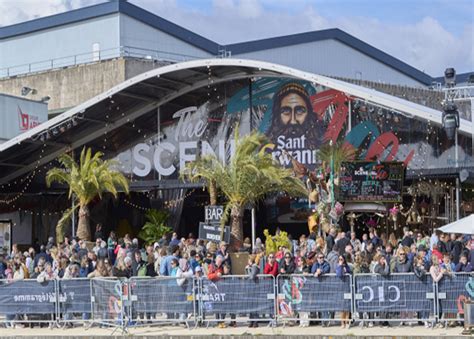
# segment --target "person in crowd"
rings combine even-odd
[[[331,227],[328,235],[326,238],[326,242],[327,250],[329,251],[333,250],[336,240],[336,229],[333,227]],[[337,247],[336,250],[337,252]]]
[[[457,264],[455,268],[455,272],[471,272],[473,271],[473,267],[471,263],[468,262],[468,255],[465,253],[464,253],[460,255],[459,263]]]
[[[433,245],[433,248],[431,252],[431,256],[432,258],[434,257],[439,261],[437,262],[441,263],[443,259],[443,255],[441,251],[440,251],[438,247],[442,242],[441,241],[437,241],[439,242],[435,245]]]
[[[175,231],[174,233],[173,231],[171,239],[169,243],[169,246],[179,246],[180,242],[180,238],[179,240],[178,235]]]
[[[336,243],[337,253],[338,251],[339,255],[343,255],[345,252],[345,250],[346,246],[350,244],[350,239],[347,238],[345,232],[341,231],[340,231],[337,237]]]
[[[208,269],[208,279],[212,281],[216,281],[220,279],[224,272],[223,264],[225,259],[221,255],[217,255],[219,256],[216,256],[215,263],[211,263]]]
[[[451,239],[451,249],[450,253],[452,258],[452,261],[455,265],[459,263],[460,256],[463,250],[464,245],[463,244],[462,234],[454,234],[454,233],[450,235]]]
[[[437,246],[440,253],[444,253],[449,252],[448,247],[449,243],[448,245],[449,238],[446,234],[442,233],[441,234],[439,237],[438,246]],[[434,249],[433,250],[434,252]],[[442,262],[442,259],[441,260]]]
[[[292,256],[290,252],[288,251],[284,254],[284,259],[280,262],[279,267],[279,273],[282,274],[292,274],[295,272],[296,266]]]
[[[135,249],[133,253],[132,262],[132,276],[146,276],[146,267],[147,263],[142,259],[142,256],[140,250],[136,249]]]
[[[231,259],[227,248],[228,248],[227,244],[225,242],[221,242],[219,246],[219,250],[216,252],[216,256],[222,256],[224,259],[224,263],[232,267],[231,264]]]
[[[330,266],[330,273],[335,273],[336,266],[338,262],[339,253],[338,252],[336,245],[334,245],[332,250],[327,254],[326,259]]]
[[[326,261],[323,253],[319,253],[318,255],[317,253],[317,260],[313,265],[311,269],[311,274],[312,274],[316,277],[321,277],[322,275],[330,273],[330,264]]]
[[[104,239],[104,236],[102,230],[102,224],[98,223],[96,226],[94,237],[95,240],[100,239],[100,240]]]
[[[422,281],[425,281],[425,279],[428,273],[428,271],[426,268],[425,262],[425,258],[423,254],[419,254],[414,258],[413,267],[413,271],[416,277]],[[429,311],[420,311],[419,314],[419,319],[423,320],[425,328],[429,328],[431,327],[431,323],[427,320],[429,317]],[[424,245],[419,245],[422,246]]]
[[[117,245],[117,239],[114,231],[111,231],[107,240],[108,257],[113,266],[114,262],[115,264],[115,249]]]
[[[297,274],[305,274],[309,273],[309,270],[307,265],[306,264],[306,260],[304,256],[301,256],[296,258],[296,267],[294,273]]]
[[[455,271],[455,265],[451,260],[451,255],[448,253],[444,253],[443,256],[443,260],[441,264],[441,268],[445,270],[445,275],[452,276],[454,276],[453,275]]]
[[[406,250],[406,247],[403,247],[399,249],[398,253],[393,269],[393,273],[407,273],[412,272],[413,266],[412,268],[412,263],[408,260],[407,256],[408,254]]]
[[[410,232],[408,227],[404,227],[403,229],[403,233],[404,233],[403,237],[401,241],[401,245],[408,248],[414,243],[414,239],[410,236]]]
[[[344,255],[340,255],[338,259],[338,263],[336,267],[336,276],[341,279],[342,279],[347,275],[352,273]],[[350,312],[348,311],[342,311],[341,318],[341,328],[349,328],[350,322],[349,317],[350,319]]]
[[[362,244],[360,240],[357,237],[355,232],[351,232],[351,237],[350,242],[352,246],[354,252],[357,252],[362,250]]]
[[[432,278],[434,282],[438,282],[445,276],[446,270],[442,268],[439,258],[437,256],[433,255],[432,257],[432,261],[431,266],[429,271]],[[443,327],[443,325],[441,321],[438,325],[438,327]],[[434,248],[435,248],[439,245],[434,245],[433,249]],[[439,315],[440,317],[441,319],[441,315]]]
[[[275,254],[273,253],[269,253],[267,257],[267,262],[265,263],[264,270],[264,274],[268,274],[273,276],[276,277],[279,273],[278,268],[278,264],[275,258]]]
[[[117,261],[115,266],[113,269],[113,276],[117,277],[126,278],[130,278],[132,275],[132,259],[128,256],[123,258],[121,257],[117,258]]]
[[[168,247],[168,256],[165,257],[161,262],[160,266],[160,270],[159,272],[161,276],[170,276],[172,267],[171,268],[171,263],[175,258],[177,262],[180,255],[180,250],[179,246],[175,245],[172,245]]]

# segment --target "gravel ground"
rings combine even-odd
[[[302,328],[297,326],[292,327],[286,326],[282,326],[274,328],[269,327],[249,328],[243,325],[233,328],[226,328],[222,329],[214,327],[205,328],[187,329],[183,327],[171,326],[137,327],[129,329],[129,335],[136,336],[207,336],[215,338],[219,336],[259,335],[304,336],[361,336],[384,337],[456,337],[461,336],[462,327],[426,329],[422,326],[406,327],[396,327],[384,328],[380,327],[366,328],[355,327],[347,329],[342,329],[338,326],[332,326],[328,328],[319,326],[315,326]],[[113,333],[116,337],[122,335],[122,331],[118,328],[114,333],[113,329],[94,327],[91,328],[77,327],[68,329],[28,328],[0,328],[0,336],[13,336],[17,337],[22,336],[47,337],[58,336],[62,337],[73,336],[109,336]]]

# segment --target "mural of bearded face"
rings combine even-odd
[[[303,86],[297,83],[289,83],[281,87],[281,88],[274,98],[272,113],[272,122],[267,134],[272,142],[280,148],[290,149],[315,149],[319,146],[322,135],[321,129],[317,121],[315,113],[313,112],[309,94]]]

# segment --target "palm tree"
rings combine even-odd
[[[338,179],[340,172],[342,163],[349,161],[354,161],[356,157],[356,152],[353,146],[346,142],[337,142],[333,144],[329,143],[322,145],[318,152],[319,159],[323,162],[324,166],[330,166],[331,160],[333,161],[334,176]],[[325,170],[327,168],[322,168]]]
[[[254,132],[240,139],[237,128],[234,136],[236,144],[235,151],[230,160],[226,166],[214,155],[207,156],[197,160],[195,164],[190,164],[188,170],[192,168],[196,171],[193,175],[212,179],[227,201],[225,208],[223,224],[230,213],[231,223],[231,244],[234,249],[239,248],[243,239],[243,229],[242,222],[245,205],[253,205],[265,197],[268,193],[284,191],[291,195],[306,196],[306,190],[304,184],[292,174],[292,170],[284,168],[274,161],[271,154],[263,146],[269,142],[264,135]]]
[[[205,187],[207,187],[210,197],[210,205],[217,205],[217,191],[216,182],[214,178],[215,169],[214,166],[213,158],[209,156],[204,156],[196,161],[188,163],[181,173],[181,178],[186,179],[194,183],[200,182],[204,182]]]
[[[79,165],[70,155],[64,154],[58,159],[63,168],[53,168],[49,170],[46,176],[46,182],[49,188],[52,182],[64,183],[69,186],[69,198],[74,197],[78,204],[67,210],[59,222],[57,228],[61,230],[76,208],[79,207],[79,219],[77,231],[77,236],[81,239],[89,241],[91,237],[89,225],[89,211],[88,204],[97,197],[102,198],[103,193],[108,192],[112,193],[115,198],[118,194],[118,188],[122,188],[127,194],[129,190],[128,180],[119,172],[112,169],[116,162],[112,160],[102,160],[103,153],[97,151],[92,157],[92,150],[84,147],[80,156]],[[60,233],[60,237],[64,236]]]

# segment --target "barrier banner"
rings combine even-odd
[[[98,321],[104,321],[116,319],[122,320],[124,313],[123,296],[127,294],[126,285],[122,285],[121,280],[105,279],[95,279],[97,278],[91,280],[92,308],[93,320]]]
[[[332,274],[319,277],[301,275],[283,276],[278,276],[278,314],[285,316],[291,316],[295,315],[295,311],[302,312],[321,312],[326,311],[330,312],[347,311],[351,311],[351,280],[349,275],[339,278]]]
[[[274,281],[272,276],[259,276],[255,279],[250,279],[246,276],[226,276],[215,282],[203,278],[201,291],[197,297],[201,303],[203,315],[214,314],[274,314]]]
[[[73,313],[91,313],[91,281],[88,279],[77,279],[72,280],[58,280],[59,304],[59,312],[64,314]]]
[[[464,314],[464,303],[469,299],[474,299],[474,276],[469,273],[456,273],[455,275],[449,276],[444,276],[438,283],[439,311],[445,313],[460,314]]]
[[[386,277],[379,275],[367,275],[363,274],[354,276],[355,284],[356,312],[402,312],[406,311],[421,312],[434,312],[434,304],[433,300],[434,294],[433,283],[430,275],[425,275],[422,280],[418,278],[413,274],[394,274]]]
[[[56,297],[55,281],[47,281],[40,283],[35,280],[20,280],[11,282],[1,281],[0,284],[0,314],[55,314]]]
[[[193,279],[179,279],[172,277],[160,277],[156,278],[132,278],[129,283],[132,303],[132,317],[135,318],[135,313],[194,313],[194,307]]]

